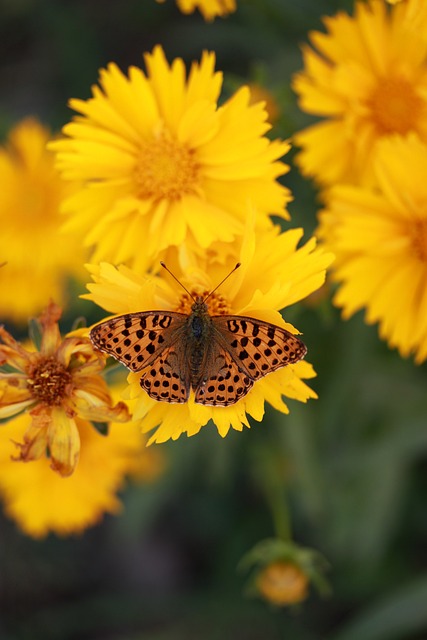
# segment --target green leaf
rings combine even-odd
[[[414,634],[427,631],[427,575],[409,584],[372,606],[353,621],[343,630],[331,638],[331,640],[401,640]]]
[[[39,320],[35,318],[31,318],[29,321],[29,336],[35,346],[37,350],[40,350],[42,341],[42,328]]]

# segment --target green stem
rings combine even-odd
[[[274,524],[275,535],[282,540],[291,542],[292,538],[291,520],[285,485],[280,471],[281,461],[270,449],[266,448],[260,454],[260,478],[266,500],[269,506]]]
[[[277,499],[271,500],[270,507],[271,507],[276,536],[277,537],[285,541],[291,541],[292,536],[289,507],[283,490],[282,495],[280,500],[278,495]]]

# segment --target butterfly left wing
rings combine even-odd
[[[134,372],[140,371],[151,364],[173,340],[173,336],[183,325],[187,316],[176,312],[149,311],[122,315],[94,326],[90,332],[90,338],[94,346],[113,357]]]
[[[244,316],[212,316],[216,330],[219,334],[218,339],[221,345],[228,351],[239,368],[243,370],[251,380],[256,380],[284,366],[298,362],[306,355],[307,350],[303,342],[293,334],[282,328],[267,322]]]
[[[140,385],[153,400],[174,403],[184,403],[188,400],[190,388],[190,371],[184,360],[185,354],[178,348],[172,344],[166,347],[142,374],[140,380]]]

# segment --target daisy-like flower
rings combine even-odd
[[[373,179],[372,161],[377,142],[394,134],[405,135],[414,131],[427,142],[427,40],[422,29],[416,28],[408,15],[411,4],[400,3],[392,7],[376,0],[356,3],[354,18],[343,12],[323,20],[328,33],[310,32],[311,45],[303,48],[305,70],[296,75],[293,85],[303,111],[323,117],[322,121],[299,132],[293,139],[302,149],[297,158],[297,162],[303,173],[316,179],[320,184],[328,186],[334,183],[369,184]]]
[[[72,100],[70,105],[82,115],[63,128],[67,138],[50,145],[57,151],[59,168],[64,178],[71,181],[84,181],[84,186],[64,205],[69,217],[68,228],[78,230],[94,248],[93,261],[106,260],[144,270],[162,250],[188,242],[205,249],[216,240],[229,242],[242,231],[247,203],[251,201],[259,210],[257,224],[265,229],[272,225],[266,213],[288,217],[283,205],[290,199],[289,192],[275,180],[289,168],[277,160],[289,149],[288,143],[268,140],[264,135],[270,127],[263,104],[250,104],[250,91],[244,86],[219,108],[217,103],[222,83],[222,74],[214,71],[215,55],[204,52],[200,64],[194,63],[186,80],[184,62],[178,58],[169,66],[161,47],[157,45],[152,54],[145,54],[147,74],[132,66],[127,77],[113,63],[101,72],[100,87],[94,87],[91,100]]]
[[[235,11],[236,9],[236,0],[177,0],[177,5],[182,13],[189,14],[193,13],[197,9],[201,12],[206,21],[211,21],[218,16],[224,16]],[[160,3],[164,3],[166,0],[156,0]]]
[[[300,300],[322,285],[325,277],[325,270],[331,261],[331,256],[316,248],[314,239],[297,249],[303,231],[298,229],[279,234],[278,228],[256,235],[253,229],[245,234],[239,256],[242,267],[225,282],[206,301],[210,315],[230,314],[247,316],[264,320],[284,328],[293,333],[298,333],[296,329],[284,321],[278,310]],[[208,406],[196,403],[192,394],[185,404],[173,404],[156,401],[149,397],[139,384],[141,374],[129,373],[130,397],[135,400],[134,417],[141,420],[144,433],[158,427],[148,443],[177,439],[183,432],[193,436],[212,419],[221,436],[225,436],[231,427],[240,431],[249,424],[246,413],[259,421],[263,418],[265,401],[284,413],[288,413],[289,409],[282,396],[303,401],[317,396],[303,381],[315,375],[312,367],[306,360],[277,370],[256,382],[249,392],[236,403],[225,407]],[[126,267],[117,268],[107,263],[90,267],[95,283],[87,285],[91,293],[86,296],[107,310],[119,314],[150,310],[172,310],[190,314],[193,301],[170,276],[145,278]],[[176,276],[194,297],[198,295],[206,296],[229,273],[236,263],[236,255],[216,254],[212,252],[204,256],[193,254],[185,248],[180,251],[170,251],[167,259],[168,265]]]
[[[41,311],[47,298],[53,297],[59,301],[63,300],[64,280],[71,275],[82,275],[84,258],[80,243],[74,234],[63,235],[60,231],[63,219],[59,211],[61,200],[69,191],[69,186],[63,183],[54,167],[54,155],[45,149],[50,136],[49,131],[34,119],[26,119],[12,129],[5,146],[0,149],[0,225],[1,229],[0,262],[3,267],[0,274],[1,317],[16,322],[27,322],[29,317]],[[29,286],[29,277],[38,286]]]
[[[43,456],[29,464],[18,464],[14,459],[16,452],[16,443],[25,439],[25,435],[31,428],[32,416],[24,412],[0,428],[0,495],[4,504],[5,513],[14,520],[25,533],[36,538],[41,538],[52,532],[62,536],[78,533],[100,521],[104,513],[117,514],[123,509],[117,493],[124,485],[126,476],[137,476],[139,482],[150,482],[164,469],[161,457],[153,458],[150,449],[145,448],[145,440],[135,422],[109,423],[107,436],[101,434],[85,419],[76,416],[75,422],[81,444],[81,453],[78,466],[70,477],[64,478],[52,472],[49,458]],[[114,397],[118,394],[113,387],[112,392]]]
[[[91,422],[127,421],[130,417],[127,406],[121,401],[114,406],[107,386],[100,374],[106,362],[100,353],[95,354],[88,338],[72,337],[61,338],[58,325],[62,310],[52,302],[39,318],[42,331],[40,351],[29,350],[16,341],[4,328],[0,326],[0,365],[4,371],[0,373],[0,419],[8,418],[12,419],[24,411],[29,413],[28,427],[21,442],[17,444],[16,460],[27,462],[44,457],[48,451],[51,468],[64,477],[73,473],[78,461],[80,450],[80,430],[92,428]]]
[[[403,17],[410,23],[413,28],[425,28],[427,25],[427,6],[424,0],[386,0],[391,4],[395,4],[400,3],[404,6],[406,10]]]
[[[427,146],[414,135],[406,139],[397,137],[379,143],[374,167],[377,178],[377,188],[373,190],[348,186],[339,186],[331,190],[327,208],[320,216],[319,234],[327,246],[337,255],[332,278],[340,285],[333,301],[343,309],[343,315],[346,319],[360,309],[366,308],[366,320],[369,324],[378,322],[380,336],[405,357],[414,353],[416,362],[420,363],[427,358],[427,186],[425,178],[425,169],[427,165]]]

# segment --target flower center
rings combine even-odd
[[[215,292],[208,298],[206,303],[208,307],[209,315],[225,315],[230,314],[230,308],[223,296]],[[190,314],[194,303],[194,301],[186,292],[181,296],[179,304],[175,311],[186,314]],[[206,290],[202,292],[197,292],[191,289],[191,293],[195,300],[200,295],[203,299],[207,298],[210,292]]]
[[[180,143],[165,133],[161,133],[158,137],[143,141],[141,145],[135,171],[135,175],[138,197],[142,199],[163,199],[176,200],[188,193],[195,192],[198,186],[200,167],[194,150]]]
[[[414,251],[416,257],[422,262],[427,263],[427,219],[416,220],[411,226],[410,229],[410,235],[412,243],[412,247]]]
[[[29,378],[27,382],[28,386],[33,396],[38,400],[50,406],[61,404],[64,397],[69,395],[72,377],[70,372],[52,356],[41,356],[38,360],[29,370]]]
[[[394,132],[404,134],[413,129],[414,129],[422,108],[422,101],[415,91],[413,86],[405,79],[401,78],[385,78],[380,81],[367,102],[371,112],[371,116],[379,132],[383,134]]]

